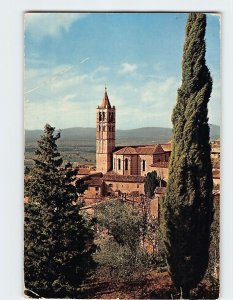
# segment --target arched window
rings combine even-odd
[[[125,170],[128,170],[128,159],[126,157],[125,162]]]
[[[146,165],[146,161],[144,159],[142,162],[142,171],[145,171]]]
[[[102,121],[102,114],[103,113],[99,112],[99,121]]]
[[[105,112],[103,112],[102,115],[102,120],[105,120]]]
[[[121,170],[121,159],[118,159],[118,170]]]

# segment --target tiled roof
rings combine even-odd
[[[157,145],[150,145],[134,146],[130,146],[122,147],[118,150],[114,152],[114,154],[119,155],[127,155],[133,154],[146,155],[150,155],[162,153],[169,151],[171,151],[171,144],[159,144]]]
[[[151,146],[147,146],[141,147],[137,147],[137,153],[143,155],[151,155],[155,153],[157,146],[158,145],[155,145]]]
[[[104,182],[105,181],[109,181],[124,182],[136,182],[143,183],[145,181],[145,177],[144,176],[134,175],[127,175],[129,176],[114,174],[110,173],[106,173],[103,177]]]
[[[211,152],[214,153],[220,153],[220,147],[212,147]]]
[[[78,171],[78,175],[86,175],[90,173],[90,169],[84,168],[79,168]]]
[[[167,152],[171,151],[172,145],[171,143],[167,143],[165,144],[161,144],[162,149],[166,152]]]
[[[213,178],[218,179],[220,179],[220,170],[212,170],[212,172]]]
[[[29,202],[29,197],[25,196],[27,197],[24,197],[24,202],[25,204]]]
[[[86,181],[85,182],[90,186],[101,186],[103,182],[102,178],[95,177],[90,179]]]
[[[119,155],[126,154],[124,155],[131,154],[137,154],[137,152],[135,148],[128,146],[130,147],[127,146],[127,147],[122,148],[119,150],[113,153]]]
[[[154,154],[164,153],[164,150],[160,144],[158,145],[157,146],[154,151]]]
[[[103,174],[100,172],[95,172],[97,173],[92,173],[82,177],[82,178],[77,179],[77,181],[85,181],[89,180],[93,178],[99,178],[103,177]]]

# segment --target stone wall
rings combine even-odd
[[[140,182],[129,182],[113,181],[109,181],[105,180],[105,194],[112,193],[112,194],[120,190],[122,194],[123,193],[128,193],[128,194],[134,191],[140,192],[138,193],[140,194],[144,194],[144,183]]]

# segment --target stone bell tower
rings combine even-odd
[[[101,105],[96,107],[96,171],[99,172],[105,173],[112,169],[112,154],[115,148],[115,106],[111,106],[108,96],[106,86],[105,91],[102,101]]]

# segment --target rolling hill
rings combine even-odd
[[[171,139],[172,135],[172,129],[168,128],[154,127],[143,127],[145,128],[140,128],[128,130],[116,130],[116,144],[121,145],[133,145],[140,144],[163,143]],[[58,142],[63,145],[67,143],[84,143],[90,145],[95,143],[95,128],[74,127],[76,128],[69,128],[61,130],[61,138]],[[25,130],[25,144],[34,144],[40,137],[44,132],[41,130]],[[210,136],[211,140],[216,139],[220,137],[220,126],[210,124]]]

